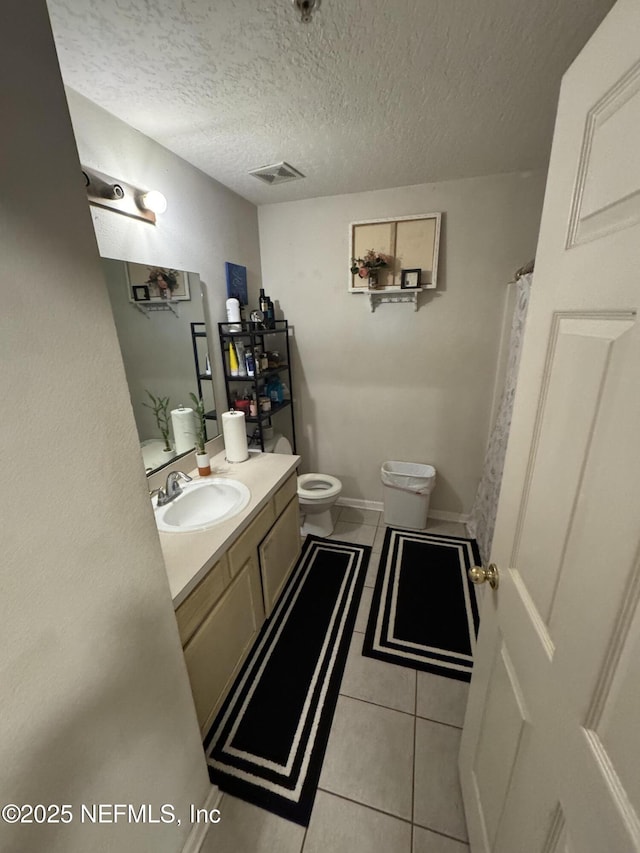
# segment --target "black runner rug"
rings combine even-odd
[[[389,527],[386,531],[363,649],[363,655],[464,681],[470,681],[479,620],[475,594],[467,577],[468,568],[480,562],[476,540],[417,532]]]
[[[304,826],[309,822],[370,554],[371,548],[308,535],[301,554],[276,608],[262,629],[251,652],[204,742],[210,778],[222,790]]]

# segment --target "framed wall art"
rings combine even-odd
[[[158,303],[190,300],[190,294],[188,276],[186,272],[167,267],[153,266],[127,262],[125,266],[128,281],[129,297],[129,302],[139,302]],[[145,299],[145,291],[141,288],[146,288],[147,295]]]
[[[241,306],[248,304],[247,277],[247,270],[245,266],[240,265],[228,262],[225,262],[226,279],[227,287],[227,298],[237,298]]]
[[[401,289],[415,289],[421,287],[421,276],[422,270],[418,268],[416,269],[401,269]]]
[[[349,292],[368,292],[370,288],[367,264],[375,264],[374,287],[378,290],[436,289],[437,285],[438,259],[441,219],[441,212],[392,218],[369,220],[350,223]],[[403,270],[411,274],[403,285]]]

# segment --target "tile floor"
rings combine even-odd
[[[374,546],[309,827],[304,828],[225,794],[220,804],[221,822],[210,830],[202,853],[469,853],[457,772],[457,755],[469,684],[362,657],[361,650],[385,529],[380,512],[337,507],[338,517],[332,538]],[[466,536],[465,525],[434,520],[427,527],[430,532]]]

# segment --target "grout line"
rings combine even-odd
[[[417,672],[415,672],[414,708],[413,746],[412,787],[412,814],[411,843],[411,851],[413,851],[414,829],[415,804],[416,792],[416,775],[417,753],[416,749],[417,745],[417,703],[418,685]]]
[[[304,853],[304,848],[306,843],[309,826],[306,826],[305,829],[302,844],[299,853]],[[311,821],[311,817],[310,816],[309,825]],[[314,803],[314,808],[315,806],[315,801]],[[312,813],[313,815],[313,811],[312,809]]]
[[[415,822],[414,826],[427,830],[432,833],[455,841],[469,847],[469,843],[468,839],[464,840],[458,837],[445,833],[440,830],[435,829]]]
[[[340,691],[339,695],[352,699],[352,700],[360,702],[364,704],[368,704],[373,706],[403,714],[408,716],[415,717],[413,713],[409,711],[404,711],[384,705],[372,701],[359,698]]]
[[[449,723],[439,720],[415,714],[418,719],[426,721],[441,725],[461,731],[463,727],[453,724]]]
[[[376,812],[406,823],[411,824],[411,820],[400,816],[391,812],[388,812],[376,807],[354,799],[345,795],[336,793],[328,789],[318,787],[317,791],[322,791],[328,794]]]

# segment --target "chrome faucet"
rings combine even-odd
[[[161,507],[172,501],[183,492],[179,482],[180,479],[184,479],[185,483],[193,479],[182,471],[175,471],[168,474],[164,491],[162,488],[153,490],[150,494],[151,497],[157,495],[157,506]]]

